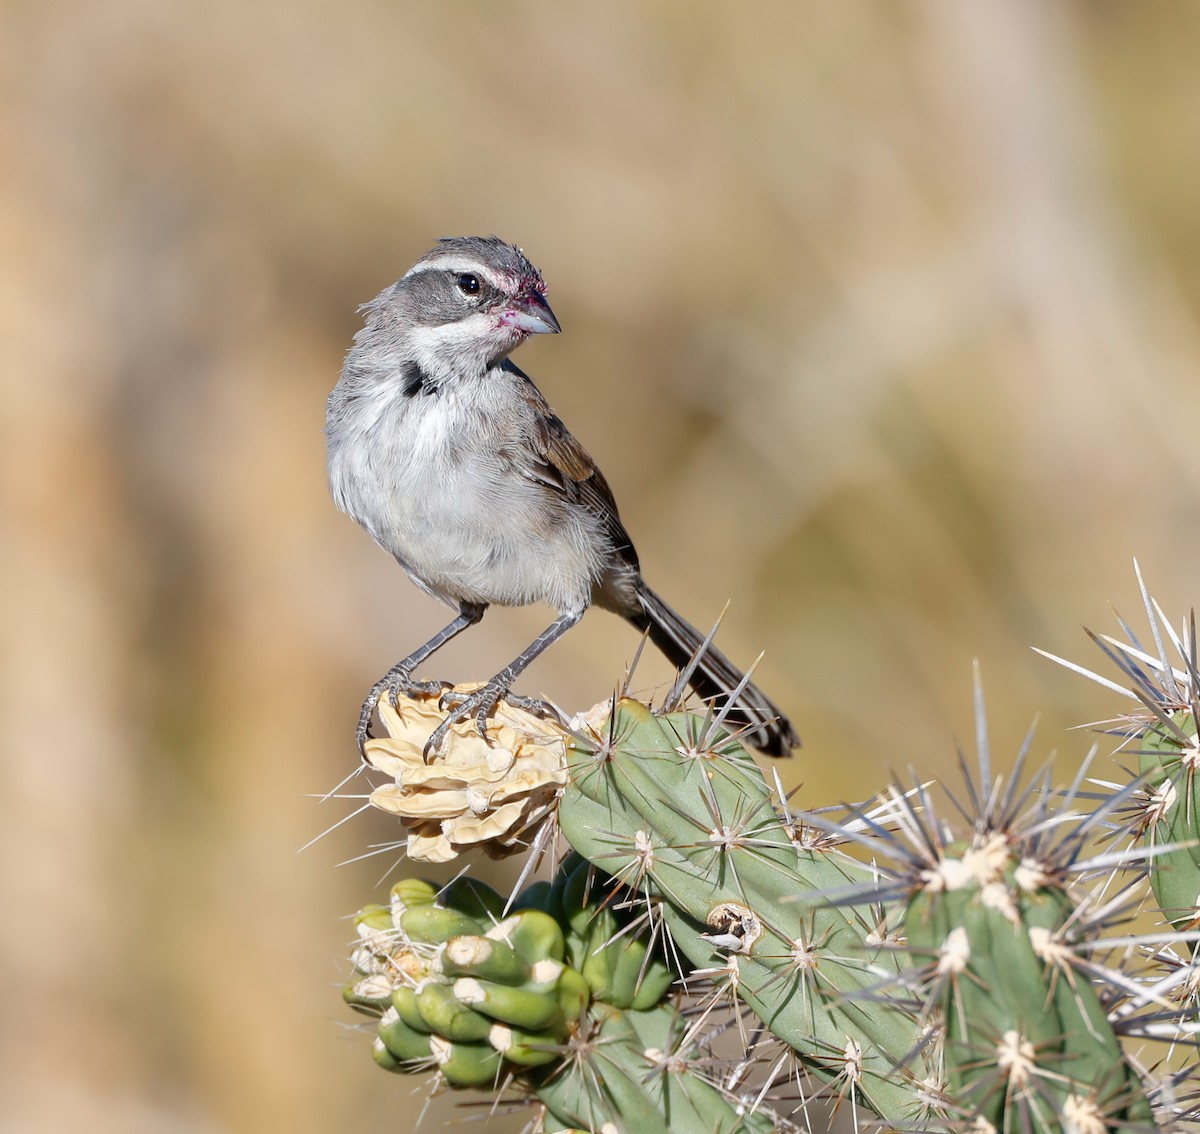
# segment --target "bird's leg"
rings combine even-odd
[[[446,688],[447,683],[440,681],[417,682],[412,680],[411,673],[439,648],[464,630],[480,621],[487,606],[480,604],[462,603],[456,618],[410,655],[394,665],[374,684],[362,705],[356,731],[356,738],[359,749],[363,753],[366,740],[371,736],[370,728],[371,716],[385,693],[393,702],[399,693],[437,693]]]
[[[478,690],[461,700],[434,731],[424,746],[425,761],[442,743],[453,724],[473,714],[480,735],[486,737],[487,718],[501,698],[505,696],[514,680],[545,650],[581,619],[583,609],[560,615],[542,634],[513,661]]]

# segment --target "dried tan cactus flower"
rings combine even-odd
[[[447,862],[468,848],[479,847],[492,857],[501,858],[525,848],[546,817],[554,811],[561,787],[566,783],[566,751],[572,737],[562,726],[501,701],[487,724],[488,741],[479,736],[473,716],[454,724],[440,750],[424,762],[423,746],[445,716],[436,694],[400,697],[395,705],[381,699],[378,713],[389,736],[368,741],[364,749],[368,763],[396,780],[371,792],[370,803],[400,817],[408,832],[408,857],[429,862]],[[467,695],[479,686],[463,685],[455,691]]]

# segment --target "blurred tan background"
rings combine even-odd
[[[1063,728],[1114,712],[1114,699],[1031,654],[1032,644],[1094,662],[1079,625],[1111,626],[1108,601],[1136,614],[1133,555],[1176,617],[1196,596],[1200,339],[1200,6],[1006,0],[883,4],[674,2],[416,4],[361,0],[58,3],[9,0],[0,31],[0,353],[4,366],[0,847],[1,1131],[408,1131],[423,1101],[422,1087],[377,1073],[337,994],[350,912],[380,892],[391,857],[337,867],[394,834],[388,824],[361,816],[301,853],[296,850],[357,805],[315,800],[354,767],[352,720],[369,682],[446,619],[326,498],[322,406],[365,302],[441,235],[495,232],[522,245],[547,276],[565,335],[529,344],[518,357],[608,472],[652,583],[698,623],[733,601],[721,638],[743,662],[765,649],[762,684],[794,714],[807,746],[786,771],[806,805],[864,796],[910,762],[938,774],[971,736],[970,659],[981,658],[1000,759],[1040,711],[1039,750],[1073,768],[1090,741]],[[579,708],[607,695],[637,641],[619,620],[593,613],[523,683]],[[548,621],[544,610],[497,612],[438,659],[437,675],[482,678],[512,656]],[[648,660],[638,683],[653,690],[667,673]]]

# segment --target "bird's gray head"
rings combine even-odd
[[[500,361],[531,334],[558,333],[559,325],[545,298],[546,286],[541,275],[519,249],[494,236],[444,238],[391,287],[364,306],[366,326],[356,341],[376,351],[385,344],[422,368],[429,379],[439,384],[465,374],[476,374]]]

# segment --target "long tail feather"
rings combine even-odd
[[[745,729],[745,739],[765,754],[776,757],[789,755],[792,749],[800,746],[800,740],[786,716],[753,682],[747,683],[724,718],[733,727]],[[705,637],[679,615],[655,593],[643,584],[638,593],[643,612],[628,619],[640,629],[648,631],[651,640],[674,666],[682,670],[691,665]],[[713,700],[720,709],[743,681],[745,675],[710,643],[691,673],[690,685],[701,698]]]

